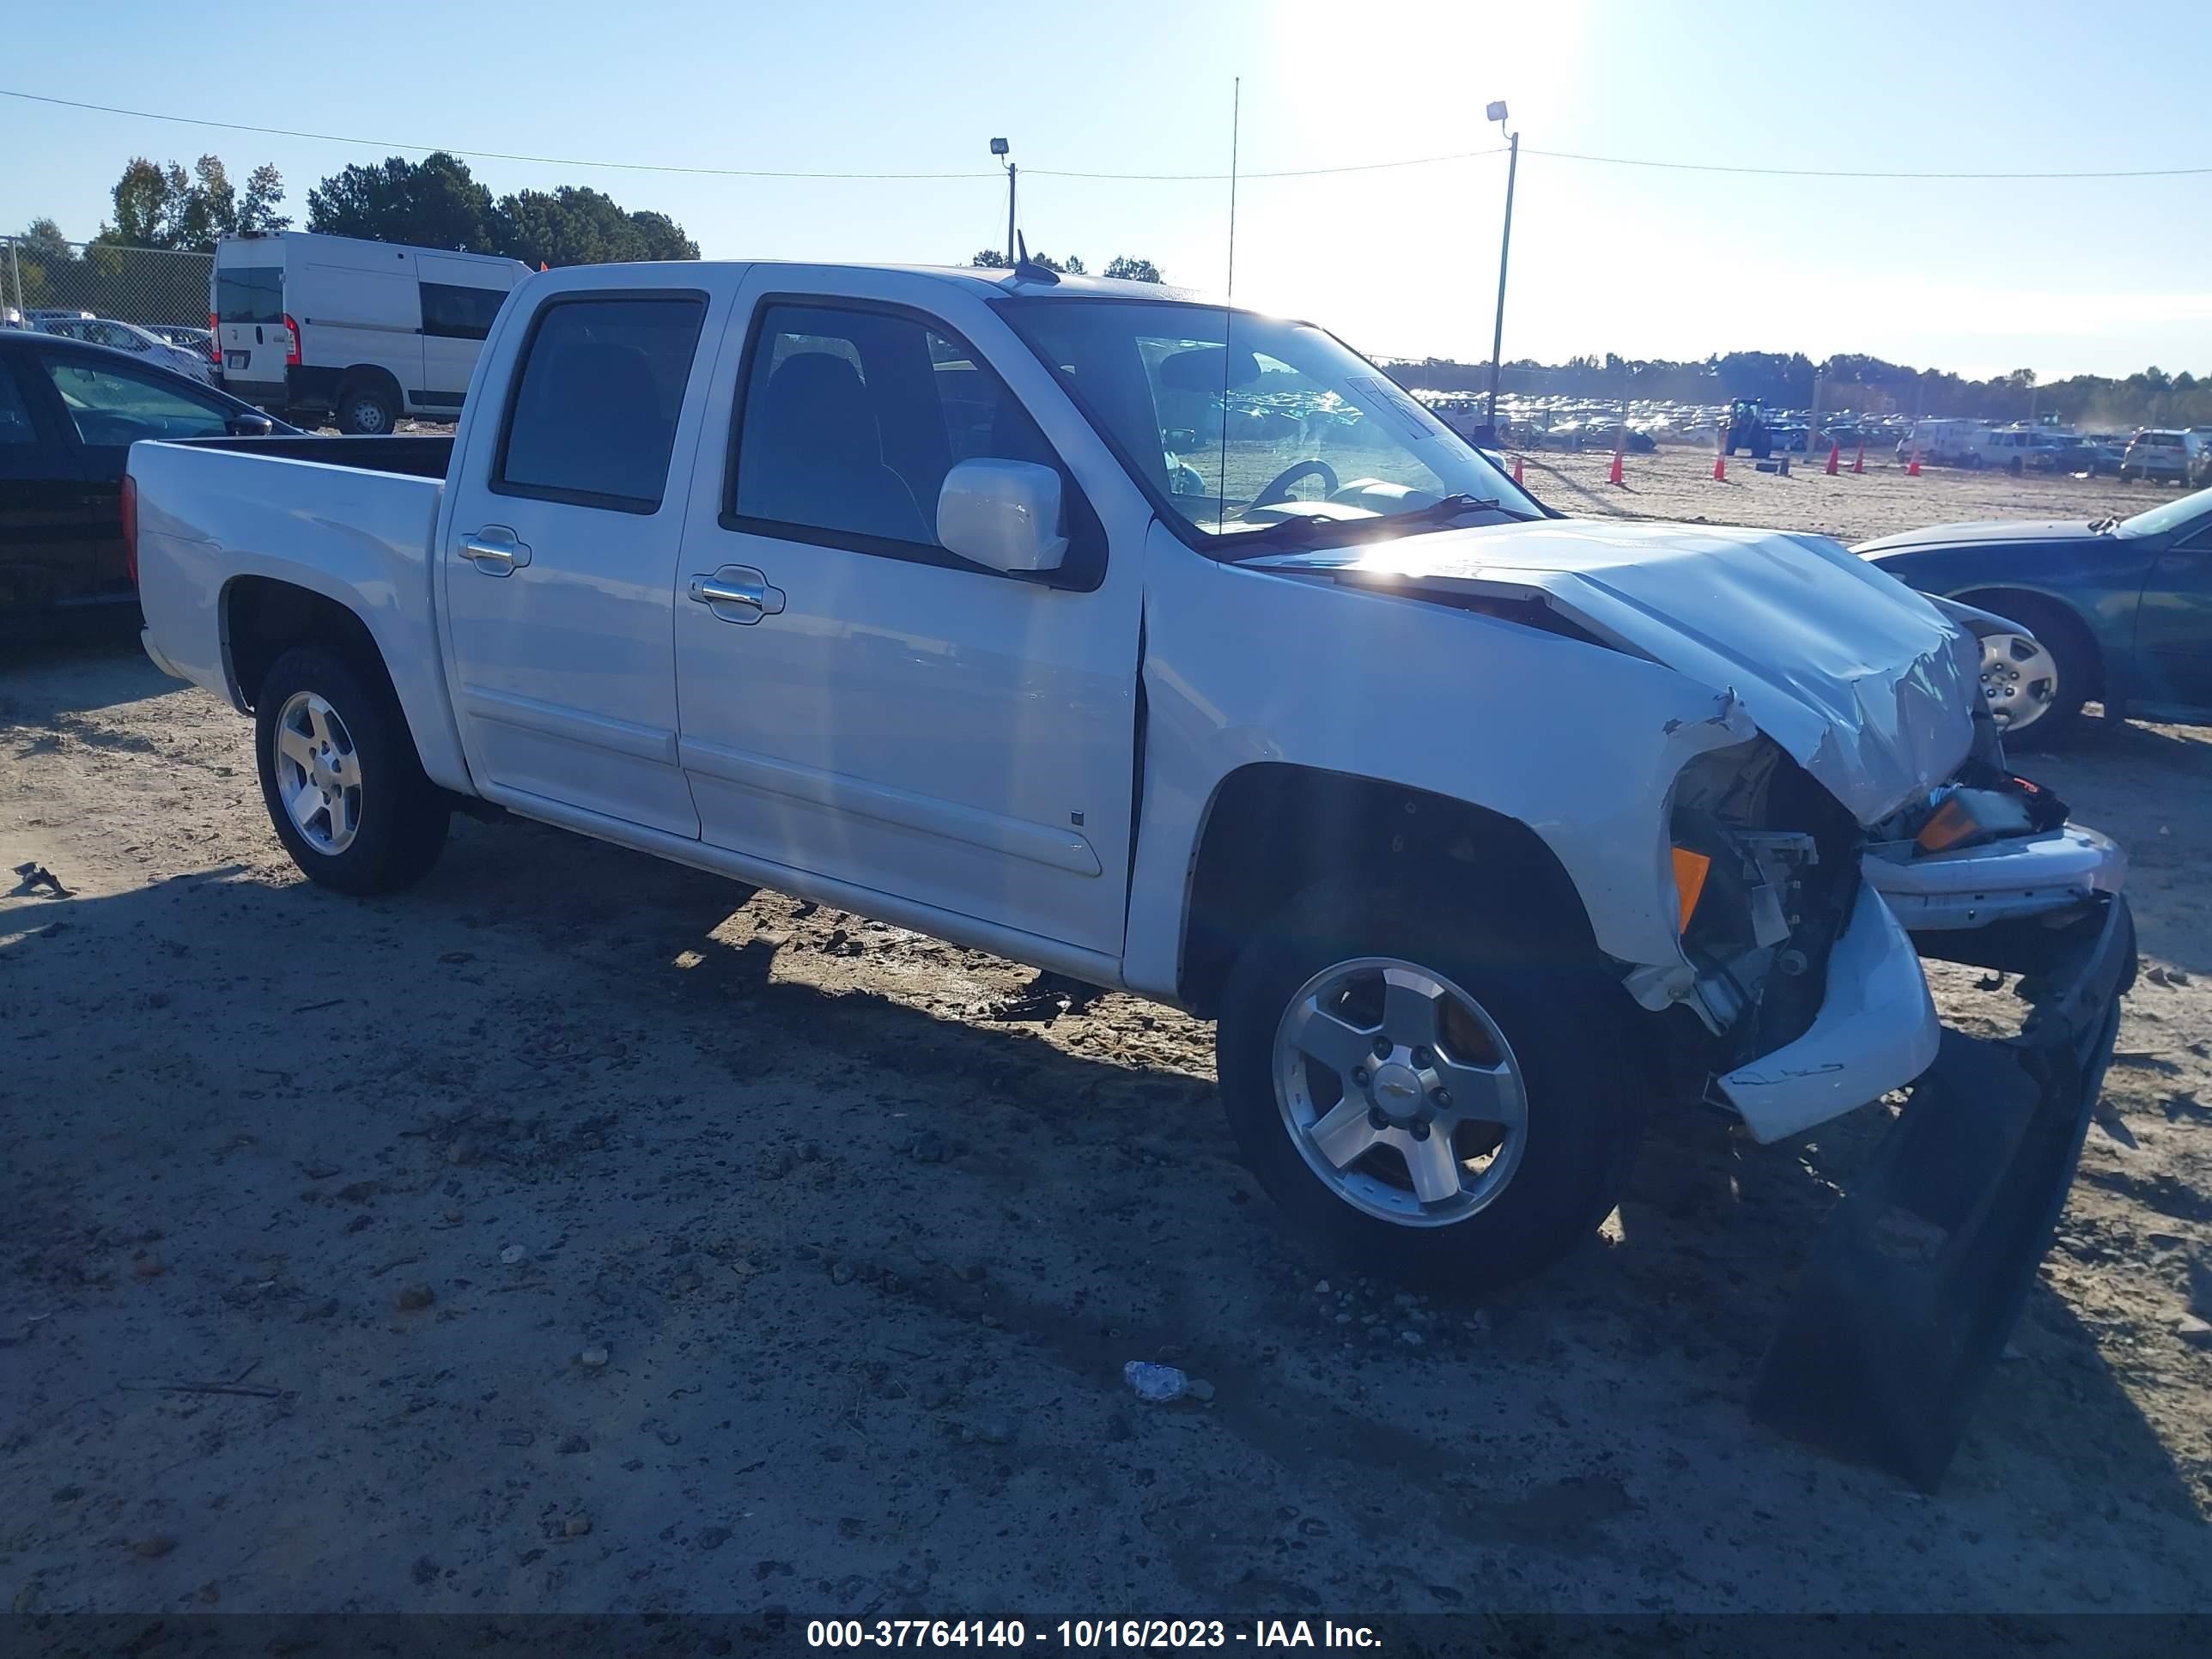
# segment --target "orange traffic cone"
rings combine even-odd
[[[1864,471],[1865,447],[1864,440],[1861,439],[1858,444],[1854,463],[1850,470],[1854,476],[1863,475]]]
[[[1607,481],[1610,485],[1620,486],[1624,484],[1624,453],[1622,446],[1618,441],[1613,454]]]
[[[1919,453],[1917,448],[1912,453],[1905,475],[1912,477],[1921,477],[1921,465]]]
[[[1514,459],[1512,469],[1512,481],[1516,486],[1522,485],[1525,482],[1523,473],[1524,458],[1517,453]]]
[[[1831,453],[1825,469],[1827,476],[1837,476],[1838,472],[1840,451],[1839,441],[1832,441]]]
[[[1715,460],[1711,476],[1714,482],[1727,482],[1726,462],[1726,451],[1722,448],[1717,448]]]

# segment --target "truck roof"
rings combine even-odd
[[[669,262],[636,262],[587,267],[595,270],[633,270],[653,273],[664,282],[672,265],[781,266],[796,270],[884,272],[937,279],[984,295],[1136,300],[1221,306],[1221,301],[1200,290],[1161,283],[1064,273],[1053,281],[1029,280],[1003,268],[780,258],[740,259]]]

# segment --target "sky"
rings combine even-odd
[[[1370,355],[1488,359],[1506,178],[1503,155],[1303,178],[1259,175],[1486,151],[1502,142],[1483,106],[1504,99],[1522,139],[1504,321],[1505,357],[1695,357],[1735,349],[1858,352],[1972,374],[2212,371],[2212,176],[2087,181],[1771,178],[1562,159],[1544,150],[1675,163],[1881,172],[2018,172],[2212,167],[2212,40],[2201,4],[2142,0],[2112,13],[2071,0],[1747,8],[1632,0],[1351,0],[1008,6],[842,0],[837,4],[471,0],[365,27],[356,8],[226,3],[216,24],[145,0],[91,0],[74,9],[29,8],[8,27],[0,88],[207,120],[313,129],[340,141],[234,131],[0,99],[0,231],[49,216],[76,238],[98,230],[124,162],[221,155],[234,179],[273,161],[301,224],[310,187],[345,164],[438,148],[560,158],[560,164],[467,157],[494,194],[580,182],[680,220],[708,258],[955,263],[1005,240],[1006,186],[988,141],[1010,139],[1028,245],[1098,267],[1117,253],[1152,258],[1171,281],[1218,295],[1231,280],[1229,171],[1236,101],[1235,298],[1325,325]],[[583,167],[581,161],[764,170],[973,173],[952,179],[769,179]],[[1073,179],[1054,172],[1216,175],[1194,179]]]

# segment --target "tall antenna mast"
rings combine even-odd
[[[1226,526],[1226,460],[1230,412],[1231,337],[1233,318],[1228,302],[1233,296],[1235,224],[1236,215],[1238,137],[1241,120],[1241,76],[1232,82],[1232,122],[1226,280],[1224,295],[1223,360],[1224,363],[1218,504],[1216,530],[1218,534]]]
[[[1237,203],[1238,137],[1241,115],[1241,76],[1232,81],[1232,137],[1230,178],[1227,268],[1224,299],[1233,298],[1235,227]]]

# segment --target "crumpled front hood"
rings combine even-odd
[[[1242,561],[1245,567],[1316,575],[1448,601],[1454,596],[1535,599],[1608,642],[1641,653],[1716,688],[1717,716],[1731,692],[1743,711],[1863,823],[1872,824],[1951,775],[1970,750],[1978,688],[1978,646],[1922,597],[1827,538],[1749,529],[1574,520],[1463,528],[1330,550],[1298,550]],[[1571,696],[1565,685],[1528,688],[1529,696]]]

